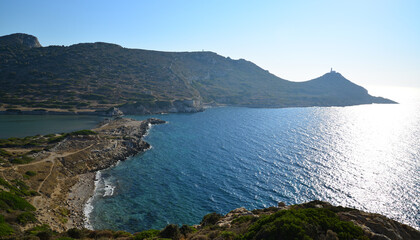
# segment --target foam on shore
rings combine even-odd
[[[93,201],[96,195],[99,183],[101,179],[101,171],[97,171],[95,175],[94,186],[94,190],[92,195],[87,201],[83,209],[84,219],[84,227],[88,229],[93,230],[93,227],[90,221],[90,215],[93,211],[94,207],[93,205]]]

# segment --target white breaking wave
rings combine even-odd
[[[85,205],[83,210],[84,218],[84,227],[88,229],[93,230],[93,226],[91,224],[90,219],[90,215],[93,211],[94,208],[93,203],[92,205],[94,199],[97,194],[97,190],[101,177],[101,172],[99,171],[97,171],[95,176],[94,187],[94,193],[88,200]]]
[[[112,195],[114,194],[115,186],[111,185],[111,182],[106,180],[104,180],[104,190],[103,197],[113,196]]]

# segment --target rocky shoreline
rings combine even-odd
[[[84,227],[84,218],[83,209],[86,203],[93,193],[94,187],[95,173],[100,170],[108,168],[128,158],[151,147],[143,138],[152,125],[165,123],[165,121],[152,118],[142,121],[138,121],[125,118],[117,118],[112,120],[105,120],[96,128],[91,130],[92,134],[68,135],[64,139],[48,149],[33,154],[34,161],[26,164],[13,165],[9,167],[1,167],[1,176],[10,183],[17,180],[22,181],[37,192],[37,196],[32,196],[27,200],[36,208],[35,215],[39,222],[49,225],[52,230],[61,232],[75,227],[79,228]],[[23,177],[27,171],[35,172],[36,176],[29,178]],[[31,227],[29,223],[25,228]]]
[[[123,161],[129,157],[149,149],[150,145],[142,140],[151,126],[155,124],[162,124],[166,121],[151,118],[141,122],[129,119],[120,119],[102,123],[100,127],[92,130],[108,137],[116,138],[120,137],[129,141],[125,142],[126,148],[122,149],[118,147],[118,143],[114,142],[114,147],[102,149],[92,149],[87,157],[90,171],[85,173],[85,170],[78,168],[76,164],[70,159],[63,160],[63,163],[66,167],[82,174],[77,174],[78,181],[70,189],[67,198],[67,205],[70,211],[69,221],[65,224],[65,229],[86,227],[86,218],[84,209],[89,199],[93,196],[95,188],[95,179],[97,171],[111,167],[119,161]]]

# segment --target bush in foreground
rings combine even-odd
[[[339,239],[369,239],[364,236],[363,230],[359,227],[350,222],[340,220],[335,213],[327,209],[319,208],[310,208],[306,209],[295,209],[279,211],[271,215],[263,216],[249,227],[248,231],[243,235],[242,239],[278,239],[279,236],[286,240],[291,239],[316,239],[318,236],[327,234],[328,231],[336,233]]]

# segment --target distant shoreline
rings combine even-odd
[[[47,110],[43,111],[31,110],[23,110],[15,109],[17,110],[10,111],[4,110],[6,111],[0,111],[0,115],[85,115],[104,116],[110,116],[103,112],[95,112],[94,110],[86,111],[76,111],[72,112],[68,111],[53,111]]]
[[[239,104],[235,105],[225,104],[206,104],[202,105],[199,109],[187,111],[168,111],[156,109],[148,110],[143,108],[140,113],[132,112],[125,113],[115,106],[112,111],[99,111],[92,109],[81,110],[75,111],[66,111],[66,109],[58,109],[50,110],[46,109],[38,110],[23,110],[19,109],[7,110],[0,110],[0,115],[79,115],[102,116],[109,117],[113,116],[124,115],[151,115],[158,114],[181,113],[194,113],[207,110],[206,109],[217,107],[233,107],[256,108],[278,109],[289,108],[296,108],[319,107],[344,107],[364,105],[383,104],[400,104],[397,102],[390,102],[386,103],[367,103],[349,104],[315,105],[302,105],[298,104],[294,105],[286,105],[282,106],[276,105],[243,105]]]

